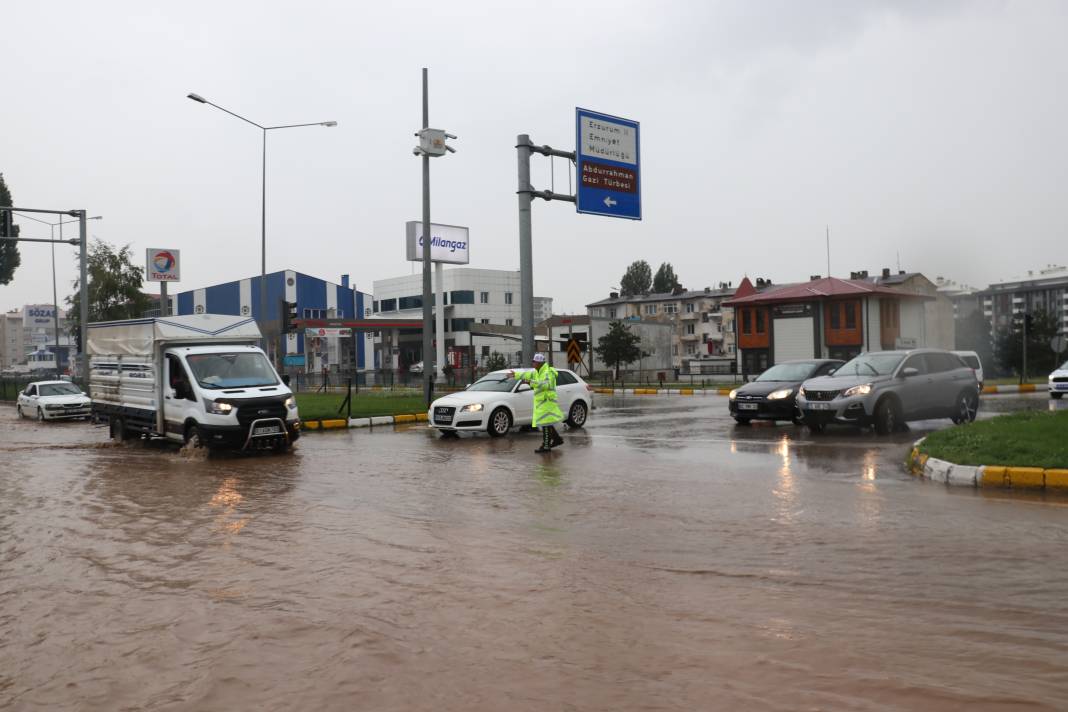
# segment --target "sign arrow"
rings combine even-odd
[[[617,201],[613,200],[610,196],[606,196],[603,202],[609,208],[616,205]]]

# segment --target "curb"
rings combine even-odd
[[[1039,384],[1027,383],[1029,384],[1011,385],[993,385],[984,387],[981,393],[988,394],[1011,393],[1045,392],[1049,390],[1049,384]]]
[[[410,423],[427,421],[427,413],[417,413],[413,414],[401,414],[393,416],[378,416],[367,418],[337,419],[322,419],[301,421],[301,429],[308,431],[338,429],[359,428]]]
[[[989,465],[975,466],[965,466],[934,458],[919,452],[923,439],[915,442],[908,459],[905,464],[910,474],[951,486],[966,486],[976,488],[994,488],[1024,490],[1045,490],[1068,491],[1068,469],[1049,469],[1033,467],[993,466]]]
[[[706,389],[696,388],[663,389],[653,388],[625,388],[627,389],[595,387],[594,392],[598,394],[607,395],[680,395],[684,396],[707,395],[728,395],[733,388],[710,388]]]

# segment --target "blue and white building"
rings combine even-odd
[[[260,313],[260,280],[258,276],[178,293],[176,300],[176,313],[180,315],[204,313],[251,316],[256,320],[267,341],[267,352],[272,361],[292,368],[299,367],[318,373],[324,365],[332,370],[357,371],[373,368],[373,341],[364,333],[354,332],[352,337],[344,338],[306,339],[304,333],[280,334],[282,302],[296,302],[298,318],[316,320],[337,318],[342,319],[363,319],[371,316],[372,297],[350,285],[349,275],[342,275],[340,284],[290,270],[266,274],[267,296],[265,314]]]

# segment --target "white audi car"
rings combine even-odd
[[[90,398],[75,385],[66,381],[41,381],[30,383],[18,397],[16,407],[19,417],[34,417],[39,421],[59,419],[89,418],[91,402]]]
[[[531,426],[533,415],[533,389],[529,384],[509,377],[509,371],[502,370],[489,373],[462,391],[439,398],[432,403],[428,415],[429,425],[444,433],[485,431],[494,437],[504,436],[513,426]],[[581,428],[585,423],[592,405],[593,388],[574,372],[566,369],[558,369],[557,387],[558,403],[568,425],[573,428]],[[532,369],[515,369],[517,373]]]

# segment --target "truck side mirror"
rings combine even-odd
[[[290,384],[290,376],[287,374],[282,374],[281,379],[283,384],[288,387]]]

